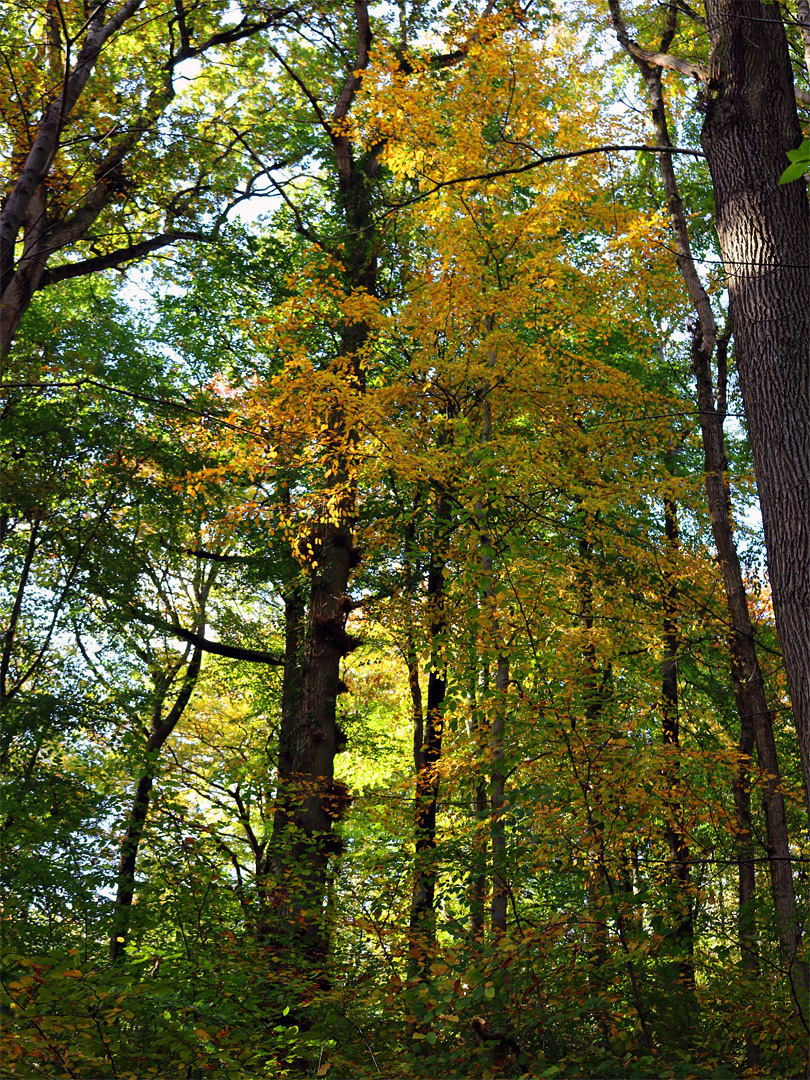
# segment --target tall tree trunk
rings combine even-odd
[[[503,635],[498,615],[495,591],[494,557],[494,540],[491,532],[489,509],[483,498],[476,501],[476,516],[479,532],[482,578],[484,583],[485,641],[485,655],[491,654],[493,645],[497,658],[489,738],[491,764],[490,783],[490,835],[492,851],[492,895],[490,913],[490,922],[492,935],[496,937],[506,932],[509,889],[505,876],[506,836],[503,809],[505,805],[505,776],[501,767],[504,754],[505,699],[509,684],[510,662],[504,651]],[[486,448],[492,439],[492,406],[491,395],[497,355],[492,343],[487,341],[488,375],[483,391],[481,447]],[[485,323],[486,334],[491,334],[495,325],[493,316],[487,316]]]
[[[741,743],[749,744],[752,732],[760,770],[763,776],[762,791],[766,823],[768,866],[782,952],[791,980],[801,987],[797,1000],[805,1000],[808,979],[807,964],[799,955],[803,928],[797,915],[785,805],[773,729],[773,715],[768,705],[764,682],[757,655],[744,581],[733,533],[723,427],[725,409],[724,373],[721,378],[721,391],[717,404],[714,397],[709,357],[705,354],[699,324],[693,336],[692,365],[696,380],[703,438],[706,488],[717,555],[723,578],[731,628],[729,643],[733,692],[741,726]],[[718,340],[718,369],[725,373],[727,338]]]
[[[760,977],[759,944],[755,918],[756,896],[756,881],[750,789],[750,761],[754,746],[754,729],[749,717],[742,723],[738,748],[738,762],[734,772],[733,787],[737,833],[738,902],[737,915],[737,930],[742,970],[748,980],[755,981]],[[745,1032],[746,1065],[756,1067],[761,1062],[761,1050],[753,1040],[750,1032]]]
[[[293,575],[284,598],[285,651],[282,681],[281,714],[278,742],[278,777],[290,777],[293,773],[292,755],[297,727],[300,700],[302,658],[301,653],[306,612],[306,590],[301,579]],[[268,796],[268,806],[275,804],[272,817],[273,827],[273,841],[263,851],[257,877],[260,911],[256,924],[256,932],[259,939],[287,936],[287,932],[292,933],[292,928],[286,925],[285,879],[291,869],[289,861],[291,852],[285,849],[284,838],[292,824],[285,805],[276,797]]]
[[[800,139],[787,46],[778,8],[752,0],[706,0],[715,79],[702,134],[717,199],[718,232],[727,274],[736,357],[746,404],[764,520],[777,623],[791,687],[807,792],[810,772],[810,367],[810,281],[806,258],[810,247],[810,209],[802,185],[777,186],[790,150]],[[797,957],[802,932],[796,911],[786,818],[770,710],[756,651],[744,582],[733,533],[723,426],[726,414],[728,332],[719,338],[711,305],[696,269],[671,153],[663,152],[659,161],[678,263],[697,315],[691,346],[703,445],[706,494],[731,625],[730,646],[732,684],[741,727],[741,766],[733,783],[740,844],[741,951],[751,971],[755,962],[750,921],[753,917],[754,865],[750,847],[750,797],[746,790],[746,761],[755,743],[764,780],[763,789],[771,885],[782,950],[797,997],[794,970],[806,999],[808,965]],[[647,83],[658,146],[671,147],[660,69],[638,59],[624,25],[618,0],[608,0],[616,33]],[[658,53],[667,52],[676,32],[677,8],[672,5]],[[805,649],[802,656],[788,660],[784,627],[795,646]],[[718,378],[715,387],[711,368],[716,349]],[[789,410],[780,413],[781,396],[789,397]],[[787,606],[787,623],[779,613]]]
[[[444,709],[447,681],[447,662],[444,637],[446,631],[444,557],[449,509],[446,494],[438,493],[436,501],[436,522],[434,546],[429,565],[427,583],[427,599],[430,615],[430,635],[431,665],[429,674],[422,746],[420,750],[420,767],[416,779],[415,806],[415,872],[410,917],[412,957],[412,971],[422,973],[435,939],[435,890],[437,871],[435,860],[437,806],[439,790],[438,765],[441,759],[444,727]]]
[[[109,945],[109,959],[114,962],[124,953],[134,895],[137,859],[148,815],[154,778],[157,768],[157,759],[161,749],[182,716],[196,684],[202,660],[202,651],[198,646],[193,652],[184,673],[182,685],[170,710],[164,720],[162,712],[166,694],[179,669],[179,665],[165,676],[156,690],[158,696],[153,707],[149,736],[144,751],[144,765],[138,781],[128,817],[126,830],[120,844],[116,896]]]
[[[345,625],[350,608],[346,595],[353,552],[351,533],[347,526],[323,523],[314,530],[319,566],[312,572],[302,643],[297,641],[300,612],[300,596],[289,597],[288,648],[301,655],[285,667],[284,706],[279,744],[279,780],[270,857],[275,868],[274,925],[284,947],[296,946],[296,954],[314,965],[322,962],[329,944],[322,917],[329,857],[335,849],[329,832],[352,801],[345,786],[334,779],[334,761],[338,746],[336,704],[341,691],[340,662],[355,643],[346,632]]]
[[[789,53],[779,5],[753,0],[706,0],[711,76],[702,136],[715,196],[719,242],[727,274],[730,312],[735,338],[735,352],[752,447],[764,527],[776,623],[784,657],[802,760],[806,794],[810,799],[810,272],[810,205],[802,181],[779,185],[780,175],[788,164],[787,153],[801,142]]]
[[[471,848],[470,897],[469,931],[471,943],[481,943],[484,939],[489,882],[487,870],[488,848],[487,834],[484,830],[488,819],[488,800],[482,761],[485,751],[486,726],[481,707],[486,698],[488,689],[488,671],[485,666],[480,701],[479,696],[478,645],[477,626],[480,616],[476,608],[468,663],[472,684],[469,693],[469,717],[467,732],[474,757],[476,771],[470,787],[470,808],[473,831]]]
[[[506,695],[509,686],[510,670],[509,658],[503,654],[498,657],[495,680],[495,693],[496,697],[490,736],[490,745],[492,761],[490,806],[491,814],[492,877],[491,926],[493,937],[506,932],[509,888],[506,878],[506,831],[504,819],[505,795],[505,775],[501,768],[504,755],[504,738]]]
[[[664,776],[667,812],[666,833],[670,854],[670,874],[677,890],[676,904],[681,913],[674,937],[679,978],[688,1016],[695,987],[693,962],[694,938],[690,884],[690,849],[683,822],[683,810],[680,793],[679,762],[677,756],[667,763]],[[665,653],[661,668],[663,708],[662,738],[666,751],[676,755],[680,752],[680,718],[678,684],[678,658],[680,650],[680,639],[678,629],[678,587],[675,566],[679,545],[679,532],[676,501],[666,496],[664,502],[667,551],[665,577],[663,630]]]
[[[284,726],[279,751],[279,787],[274,827],[274,862],[285,864],[284,881],[276,893],[276,913],[289,932],[302,959],[318,966],[328,950],[328,935],[322,919],[329,857],[336,849],[330,831],[352,800],[344,784],[334,780],[334,761],[338,744],[336,705],[341,688],[340,667],[343,657],[359,643],[346,634],[346,622],[352,606],[347,594],[352,569],[358,561],[353,535],[356,506],[356,482],[353,461],[359,435],[344,405],[339,402],[330,409],[323,434],[328,516],[313,524],[309,543],[315,554],[309,569],[310,580],[294,720]],[[361,82],[360,72],[367,67],[372,36],[366,0],[354,0],[357,55],[328,122],[318,109],[317,115],[331,142],[337,179],[339,211],[345,231],[333,255],[342,267],[345,295],[375,294],[377,281],[376,230],[370,207],[370,179],[375,151],[357,160],[345,123]],[[333,369],[350,397],[365,393],[364,350],[371,336],[369,323],[361,318],[342,328]]]

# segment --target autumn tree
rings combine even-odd
[[[9,164],[0,220],[0,294],[2,298],[2,354],[6,353],[34,293],[48,284],[125,265],[182,239],[205,239],[217,230],[232,205],[255,190],[263,171],[244,161],[244,150],[227,124],[240,124],[232,112],[227,118],[216,75],[217,66],[240,43],[298,17],[291,8],[241,8],[234,22],[221,5],[174,6],[171,12],[140,0],[128,0],[117,7],[105,0],[90,10],[79,4],[57,0],[37,7],[11,1],[5,4],[1,47],[7,76],[2,103],[2,151]],[[193,93],[183,92],[185,61],[204,69]]]

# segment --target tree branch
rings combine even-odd
[[[167,70],[172,71],[181,62],[198,56],[218,46],[235,43],[275,26],[288,15],[297,13],[295,5],[284,8],[276,9],[265,19],[257,23],[248,22],[245,18],[236,27],[209,36],[201,45],[191,47],[185,27],[184,12],[178,12],[178,24],[181,35],[181,48],[164,64]],[[175,5],[175,10],[178,10],[179,5]]]
[[[4,292],[13,276],[14,247],[19,229],[32,198],[47,174],[57,152],[63,125],[82,93],[104,44],[137,10],[143,0],[128,0],[105,25],[91,25],[74,67],[65,82],[61,93],[47,108],[35,140],[14,186],[0,214],[0,293]]]
[[[191,240],[199,242],[212,242],[213,238],[205,233],[192,231],[173,231],[165,233],[146,241],[75,263],[67,263],[44,271],[39,284],[39,289],[45,288],[61,281],[108,269],[117,268],[123,264],[182,240]]]
[[[652,66],[679,72],[703,83],[708,83],[711,77],[709,69],[704,65],[675,56],[667,52],[652,52],[641,47],[637,42],[630,38],[621,15],[618,0],[609,0],[609,7],[616,35],[623,49],[633,59]],[[810,107],[810,93],[795,88],[796,102],[805,107]],[[685,3],[678,0],[677,6],[691,17],[705,25],[705,21]],[[810,45],[806,44],[806,56],[810,56]],[[799,18],[798,23],[804,32],[803,22]]]
[[[705,158],[703,151],[694,149],[644,144],[611,144],[543,156],[521,166],[509,167],[488,172],[453,178],[435,183],[433,187],[407,200],[389,206],[389,210],[397,210],[425,200],[436,192],[444,188],[477,181],[521,174],[546,164],[601,153],[633,151],[659,153],[664,152]]]
[[[250,434],[259,439],[266,439],[266,435],[247,426],[232,423],[210,410],[200,409],[182,401],[178,401],[158,395],[149,395],[119,387],[88,377],[73,379],[38,382],[16,381],[0,381],[0,390],[21,389],[41,390],[50,389],[79,389],[86,385],[93,386],[106,391],[124,396],[136,401],[180,410],[213,422],[221,426],[243,434]]]
[[[212,641],[199,634],[153,616],[146,612],[132,608],[132,616],[139,621],[150,625],[192,645],[197,650],[233,659],[265,664],[273,666],[284,666],[284,659],[263,651],[239,647]]]

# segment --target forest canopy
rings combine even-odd
[[[0,678],[3,908],[0,995],[4,1076],[24,1078],[191,1078],[804,1077],[808,1071],[810,695],[810,208],[807,197],[810,28],[808,1],[710,0],[442,3],[325,0],[274,6],[261,0],[0,0],[0,317]]]

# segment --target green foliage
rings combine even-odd
[[[579,56],[583,40],[560,19],[499,10],[469,31],[469,9],[420,4],[372,13],[375,45],[349,114],[330,128],[330,112],[357,63],[356,7],[332,3],[304,7],[239,49],[239,65],[207,58],[170,116],[189,141],[152,136],[153,176],[143,150],[137,206],[110,209],[111,226],[141,229],[168,171],[177,219],[209,220],[251,161],[251,194],[272,174],[257,221],[219,222],[215,243],[185,247],[122,286],[99,274],[38,291],[3,374],[0,598],[2,602],[4,1062],[8,1077],[398,1078],[803,1076],[805,1036],[792,977],[778,944],[762,800],[769,778],[741,755],[725,602],[703,495],[702,454],[683,330],[690,306],[670,256],[663,192],[651,154],[531,168],[533,154],[624,137],[632,119],[603,107],[601,73]],[[748,525],[748,598],[766,673],[797,867],[807,859],[796,748],[755,523]],[[324,639],[341,653],[340,678],[318,688],[335,709],[337,754],[320,775],[290,776],[281,755],[297,742],[321,748],[331,736],[295,696]],[[336,590],[347,629],[310,605],[324,574],[324,535],[339,522],[350,585]],[[746,768],[758,891],[740,919],[735,783]],[[717,258],[705,170],[677,165],[698,256]],[[740,424],[728,435],[730,487],[737,517],[755,502],[747,434]],[[131,881],[118,869],[144,780],[150,783]],[[417,855],[417,783],[435,793],[435,832]],[[677,738],[661,678],[666,660],[677,663]],[[328,806],[330,831],[307,834],[301,807]],[[127,884],[134,894],[116,958],[108,950]],[[718,320],[726,299],[715,270],[705,275]],[[363,228],[347,229],[346,203],[360,191]],[[321,866],[323,888],[314,901],[300,866]],[[673,123],[688,141],[698,132],[677,101]],[[421,924],[414,900],[426,879],[433,894]],[[137,50],[129,78],[142,87],[148,56]],[[196,34],[232,8],[207,5]],[[504,929],[493,916],[499,887],[508,900]],[[673,851],[673,835],[689,848],[685,875]],[[442,750],[423,765],[429,725]],[[807,901],[807,875],[795,872],[799,911]],[[441,680],[444,695],[428,716],[428,693]],[[740,946],[754,939],[759,971]]]
[[[788,183],[801,178],[810,170],[810,139],[805,139],[798,148],[788,151],[788,157],[792,163],[784,171],[779,181],[780,185]]]

